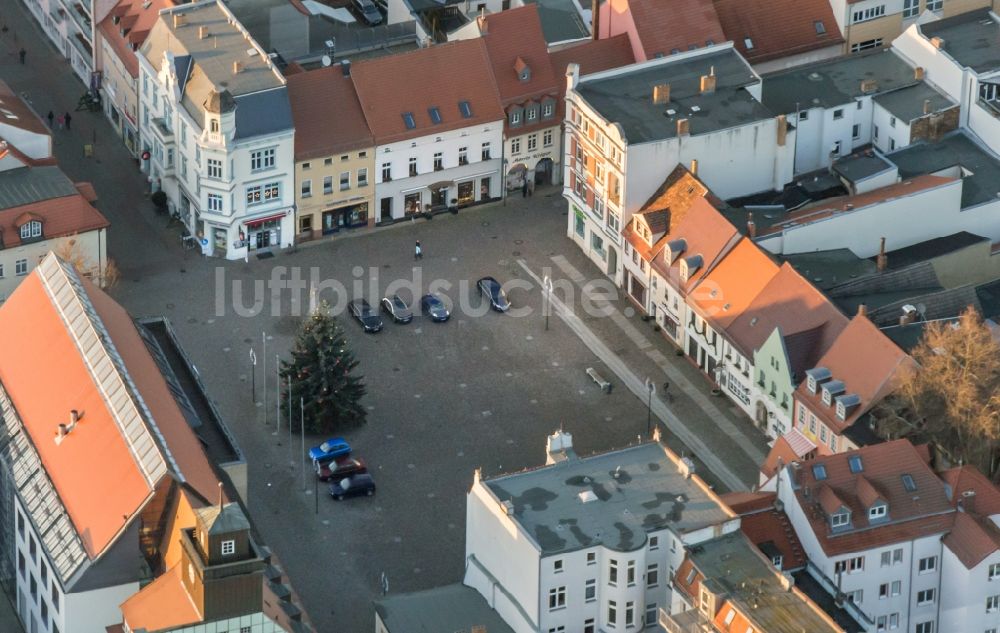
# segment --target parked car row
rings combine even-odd
[[[349,312],[362,326],[365,332],[372,333],[380,332],[384,325],[382,317],[365,299],[361,298],[350,301]],[[511,305],[500,283],[493,276],[487,276],[478,280],[477,287],[482,297],[489,301],[491,309],[500,312],[507,312]],[[381,311],[398,324],[406,324],[412,322],[414,315],[410,306],[398,293],[383,298],[380,303]],[[435,322],[447,322],[451,315],[441,297],[438,293],[427,293],[420,298],[419,303],[421,313]]]
[[[373,496],[376,490],[375,482],[367,469],[367,465],[363,460],[352,455],[352,447],[342,438],[332,438],[309,450],[309,456],[312,460],[317,478],[321,481],[329,483],[329,494],[336,500],[354,496]]]

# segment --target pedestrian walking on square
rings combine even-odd
[[[66,112],[64,116],[65,124],[67,130],[71,130],[71,120],[72,118],[69,112]]]
[[[419,239],[415,245],[415,260],[421,260],[423,256],[422,249]]]
[[[47,119],[51,130],[53,128],[54,120],[54,113],[50,110],[47,115]]]
[[[525,179],[522,185],[522,197],[525,198],[528,196],[528,183],[527,179]]]
[[[22,47],[19,51],[19,56],[20,62],[23,66],[25,64],[26,52],[27,51],[23,48]]]
[[[64,115],[59,115],[57,118],[58,129],[62,130],[64,127],[65,123],[65,119]]]

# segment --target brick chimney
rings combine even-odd
[[[931,99],[925,99],[923,103],[923,114],[926,115],[931,113],[932,111]]]
[[[592,39],[596,40],[600,39],[599,35],[600,31],[600,0],[592,0]],[[611,6],[609,4],[609,12],[612,10]]]
[[[236,59],[232,64],[232,71],[234,75],[238,74],[242,71],[243,67],[242,63]]]
[[[203,26],[199,26],[198,35],[199,39],[205,39],[209,36],[209,31],[207,26],[201,25]]]
[[[174,28],[178,28],[182,26],[186,25],[186,14],[179,12],[175,12],[173,15],[173,24]]]
[[[881,273],[885,271],[887,267],[887,257],[885,249],[886,239],[885,237],[880,237],[880,246],[876,261],[877,272]]]
[[[690,165],[690,170],[689,168],[690,173],[694,176],[697,176],[698,170],[698,160],[696,159],[692,159]]]
[[[868,312],[866,304],[862,303],[858,305],[857,311],[857,315],[860,316],[867,317],[868,313]]]
[[[482,35],[488,34],[488,25],[485,13],[485,9],[486,8],[482,9],[477,17],[477,25]]]
[[[776,118],[777,145],[782,147],[786,145],[788,127],[785,114],[779,114]]]
[[[681,119],[677,120],[677,134],[679,137],[688,135],[690,133],[689,122],[690,121],[686,118]]]
[[[756,226],[754,221],[752,212],[748,212],[747,217],[747,234],[751,239],[755,238],[757,233]]]
[[[946,43],[944,39],[940,37],[936,36],[932,37],[930,41],[933,46],[938,49],[944,49]]]
[[[658,84],[653,87],[653,104],[664,104],[669,103],[671,94],[671,88],[669,83]]]
[[[924,78],[925,72],[923,67],[918,66],[914,70],[914,79],[917,81],[922,81]]]
[[[700,92],[703,94],[710,94],[715,92],[716,86],[716,77],[714,73],[714,66],[712,66],[708,75],[701,76],[700,85]]]

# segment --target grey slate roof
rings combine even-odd
[[[979,73],[1000,69],[1000,25],[990,18],[989,9],[984,8],[918,26],[921,32],[926,38],[941,37],[944,41],[944,51],[961,65],[970,68]]]
[[[0,210],[33,203],[53,198],[62,197],[77,194],[76,188],[66,175],[56,166],[42,166],[38,167],[26,167],[0,172]]]
[[[832,166],[833,171],[851,182],[857,182],[895,168],[895,166],[870,147],[837,159]]]
[[[788,262],[792,267],[815,286],[824,292],[834,287],[851,280],[864,277],[875,272],[876,268],[875,264],[868,259],[860,258],[849,249],[844,248],[780,256],[780,260]]]
[[[524,0],[525,4],[536,4],[538,8],[538,13],[546,43],[550,44],[590,37],[589,27],[585,24],[576,8],[575,0]]]
[[[918,175],[936,172],[950,167],[961,166],[967,169],[969,173],[963,177],[962,207],[964,208],[995,200],[1000,187],[1000,160],[961,131],[957,131],[947,135],[937,142],[929,143],[923,142],[911,145],[886,157],[899,167],[900,177],[905,180]]]
[[[454,584],[423,591],[390,596],[375,602],[375,610],[390,633],[450,633],[458,631],[471,631],[473,626],[484,626],[487,633],[513,633],[513,631],[489,605],[477,591],[461,584]]]
[[[990,242],[989,238],[964,231],[928,240],[906,247],[887,252],[887,265],[890,270],[900,269],[954,252],[982,242]]]
[[[827,108],[840,105],[851,104],[854,99],[863,95],[861,81],[873,78],[877,83],[876,92],[883,92],[917,83],[913,69],[889,48],[866,54],[854,54],[764,75],[762,95],[764,104],[774,112],[788,114],[796,111],[796,105],[801,110],[817,107]]]
[[[899,318],[902,314],[902,306],[909,304],[923,309],[921,316],[926,320],[934,320],[951,318],[959,316],[967,307],[972,306],[981,311],[981,308],[975,286],[968,285],[956,288],[934,291],[922,294],[916,294],[885,304],[874,310],[869,310],[869,317],[877,325],[881,327],[898,323]]]
[[[217,505],[196,509],[195,511],[205,526],[209,534],[225,534],[240,531],[250,530],[250,523],[238,503],[231,502],[224,505],[221,510]]]
[[[930,112],[937,112],[958,106],[955,102],[929,85],[925,81],[911,86],[875,96],[874,101],[884,108],[899,120],[908,122],[924,116],[924,101],[930,101]]]
[[[530,471],[483,481],[501,502],[509,500],[515,505],[513,517],[526,533],[537,542],[544,555],[576,550],[601,544],[614,551],[632,551],[646,544],[647,532],[669,528],[678,534],[725,522],[731,514],[693,480],[684,478],[659,443],[647,443],[582,459],[572,459]],[[591,491],[597,498],[586,503],[577,495]]]
[[[673,138],[677,136],[677,120],[688,118],[691,136],[747,124],[772,117],[772,113],[753,97],[744,87],[757,82],[757,78],[748,64],[730,47],[716,52],[678,59],[672,56],[638,65],[603,77],[599,74],[581,78],[576,91],[607,120],[620,124],[629,143],[634,144]],[[652,99],[653,87],[659,84],[671,84],[670,103],[654,104]],[[700,95],[700,77],[709,74],[713,67],[716,77],[716,91]]]
[[[235,97],[236,105],[236,132],[235,136],[236,140],[276,133],[283,131],[290,131],[294,128],[290,104],[286,86],[279,88]]]

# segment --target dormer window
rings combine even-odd
[[[530,81],[531,77],[531,70],[527,63],[520,57],[515,60],[514,68],[517,73],[519,81],[524,82]]]
[[[829,406],[833,404],[833,397],[842,393],[845,391],[844,383],[840,381],[835,380],[826,383],[822,385],[822,403]]]
[[[19,232],[21,240],[37,239],[42,237],[42,222],[35,220],[31,220],[21,225]]]
[[[887,516],[887,505],[883,504],[879,504],[874,506],[869,509],[869,519],[870,521],[882,519]]]
[[[850,512],[844,508],[830,516],[831,527],[834,528],[844,527],[850,524]]]

